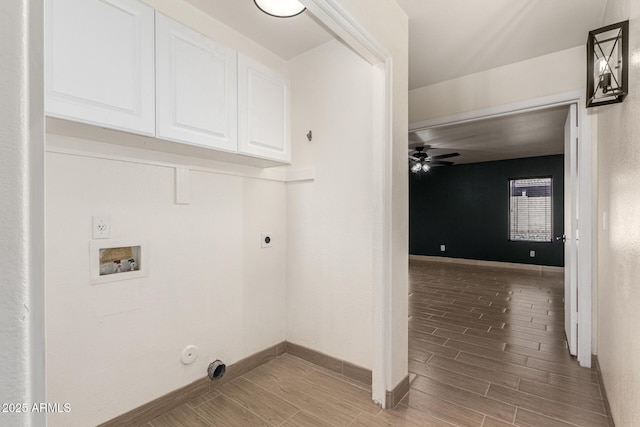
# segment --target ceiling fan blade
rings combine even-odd
[[[447,166],[455,164],[453,163],[455,162],[437,160],[433,160],[429,162],[429,165],[436,166]]]
[[[431,156],[430,157],[435,160],[443,159],[460,156],[460,153],[456,153],[451,153],[439,155]]]
[[[420,161],[420,159],[411,155],[410,155],[407,157],[411,160],[416,161]]]

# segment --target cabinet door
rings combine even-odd
[[[238,68],[239,72],[238,89],[239,99],[238,136],[239,140],[238,151],[243,154],[290,163],[291,155],[290,149],[289,84],[287,79],[262,65],[240,54],[238,54]]]
[[[235,51],[219,44],[199,33],[157,12],[156,17],[156,36],[157,108],[156,132],[158,137],[176,141],[189,143],[233,152],[237,152],[237,56]]]
[[[147,135],[155,135],[154,55],[154,13],[152,8],[135,0],[47,0],[45,59],[46,113],[51,116]]]

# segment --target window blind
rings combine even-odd
[[[552,193],[551,189],[552,179],[548,178],[534,178],[509,180],[510,196],[510,218],[509,222],[510,234],[510,240],[519,241],[529,241],[548,242],[552,241]]]

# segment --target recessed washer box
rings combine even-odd
[[[131,279],[146,277],[148,273],[148,260],[147,251],[148,245],[144,241],[121,240],[92,240],[90,243],[90,258],[91,280],[92,284],[98,284]]]

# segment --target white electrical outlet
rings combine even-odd
[[[530,257],[532,257],[532,258],[536,256],[536,254],[534,250],[531,250],[530,253]]]
[[[269,232],[263,232],[265,233],[261,233],[261,247],[264,248],[269,248],[273,246],[273,233]]]
[[[110,238],[111,230],[110,217],[106,216],[93,216],[92,223],[93,224],[92,229],[92,235],[93,239],[106,239]]]
[[[445,245],[440,245],[440,250],[441,252],[445,252],[446,250],[446,249]]]

